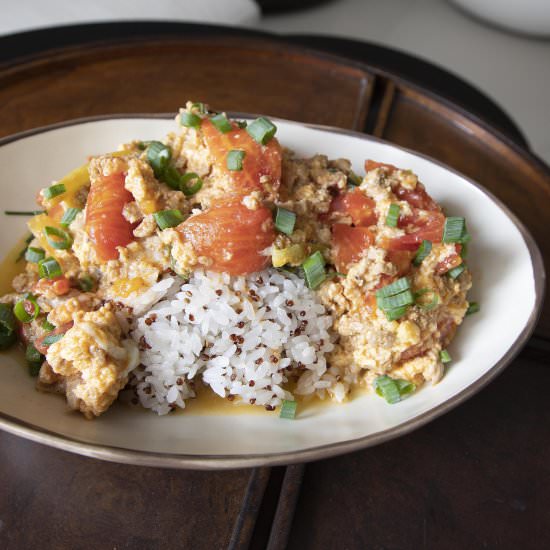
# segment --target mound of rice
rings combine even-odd
[[[220,396],[266,407],[270,410],[293,397],[288,388],[289,377],[296,381],[295,393],[308,394],[329,392],[338,400],[343,399],[345,390],[328,371],[325,355],[333,349],[333,337],[330,332],[332,320],[318,300],[315,293],[307,287],[302,279],[292,274],[271,269],[241,277],[202,271],[195,271],[187,283],[181,285],[181,279],[169,277],[159,282],[152,290],[165,296],[140,318],[132,335],[141,348],[140,367],[134,371],[133,386],[142,405],[164,415],[176,407],[185,408],[185,400],[195,396],[194,383],[198,378]]]

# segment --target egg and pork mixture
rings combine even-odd
[[[122,145],[118,151],[92,157],[88,163],[41,190],[37,198],[41,210],[27,222],[31,234],[24,252],[25,270],[13,280],[13,292],[0,299],[0,345],[5,348],[17,339],[25,346],[27,360],[39,390],[63,393],[69,406],[91,419],[105,412],[121,394],[161,415],[186,405],[201,384],[230,401],[280,409],[283,417],[295,416],[297,396],[316,396],[343,402],[357,385],[373,389],[392,404],[427,382],[438,383],[450,358],[446,348],[466,313],[477,309],[465,299],[472,281],[464,259],[469,238],[463,217],[446,215],[411,171],[367,159],[363,177],[354,173],[347,159],[330,160],[323,154],[301,159],[278,143],[275,124],[263,116],[253,121],[234,121],[202,104],[189,102],[176,116],[176,128],[162,141],[136,141]]]

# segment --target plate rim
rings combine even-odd
[[[477,393],[496,377],[512,362],[533,332],[541,313],[544,299],[546,276],[542,256],[534,238],[522,222],[505,204],[482,185],[442,162],[422,153],[361,132],[331,126],[294,121],[278,117],[270,117],[275,121],[350,136],[366,141],[382,143],[426,160],[464,179],[491,199],[509,218],[521,235],[529,253],[534,279],[535,302],[526,325],[502,357],[481,376],[465,388],[440,404],[409,420],[391,428],[358,438],[291,451],[237,455],[187,454],[163,453],[130,449],[86,442],[45,429],[0,411],[0,429],[17,436],[52,447],[84,456],[123,464],[180,469],[215,470],[284,465],[323,459],[371,447],[407,434],[445,414]],[[174,113],[123,113],[81,117],[38,127],[0,138],[0,148],[10,143],[58,129],[83,124],[111,120],[134,119],[174,119]],[[256,114],[227,111],[232,118],[256,118]]]

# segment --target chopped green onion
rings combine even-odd
[[[31,233],[25,240],[25,246],[19,253],[15,261],[15,263],[16,263],[23,259],[26,253],[28,246],[32,241],[34,237]]]
[[[95,284],[94,280],[90,275],[86,274],[85,274],[78,279],[78,285],[80,289],[84,292],[88,292],[92,290],[93,289]]]
[[[166,210],[153,213],[153,216],[158,226],[162,230],[169,228],[174,227],[178,225],[184,221],[184,217],[181,212],[177,209],[170,210]]]
[[[43,197],[48,200],[53,198],[66,192],[66,188],[64,184],[60,183],[59,184],[55,184],[43,190]]]
[[[151,141],[141,141],[137,143],[137,148],[142,151],[144,151],[151,143]]]
[[[225,114],[221,113],[210,118],[211,123],[221,132],[225,134],[232,130],[233,128],[231,124],[227,118]]]
[[[245,151],[239,150],[232,150],[228,152],[226,159],[226,165],[228,170],[235,171],[241,171],[243,167],[243,161],[245,157]]]
[[[281,207],[277,207],[275,221],[275,225],[278,230],[288,235],[291,235],[294,229],[296,218],[296,214],[291,211]]]
[[[45,252],[42,248],[34,247],[27,247],[26,251],[24,256],[26,261],[32,263],[37,263],[45,258]]]
[[[401,401],[402,396],[410,393],[414,391],[416,387],[414,384],[406,380],[400,379],[394,379],[386,375],[382,375],[377,377],[374,382],[374,385],[376,393],[385,399],[390,404],[394,404]]]
[[[54,330],[55,330],[56,327],[46,319],[45,318],[42,324],[42,327],[45,331],[50,332]]]
[[[400,209],[399,205],[395,204],[391,204],[389,208],[387,216],[385,221],[385,225],[389,227],[397,227],[397,225],[399,217]]]
[[[466,314],[466,315],[470,315],[476,313],[480,311],[480,305],[476,302],[470,302],[467,309]]]
[[[432,249],[432,242],[427,240],[423,240],[419,247],[413,260],[413,264],[418,267],[422,262],[430,253]]]
[[[29,372],[33,377],[38,375],[43,362],[44,358],[40,352],[36,348],[31,342],[27,347],[25,353],[25,357],[27,361],[29,368]]]
[[[43,339],[42,344],[45,346],[49,346],[57,342],[63,338],[64,334],[50,334],[52,335],[48,335]]]
[[[199,112],[199,114],[205,114],[207,113],[207,109],[205,104],[201,102],[194,102],[191,107]]]
[[[447,275],[453,279],[455,279],[461,274],[465,271],[466,267],[464,263],[461,264],[447,271]]]
[[[414,304],[414,296],[410,290],[406,290],[398,294],[392,296],[382,297],[377,297],[377,306],[384,311],[402,307]]]
[[[42,210],[35,210],[33,211],[4,211],[5,216],[6,215],[13,216],[33,216],[37,215],[42,214],[46,211]]]
[[[72,207],[67,209],[64,213],[63,217],[61,219],[60,224],[66,227],[67,227],[73,222],[76,217],[82,210],[79,208],[77,208]]]
[[[157,179],[162,180],[163,173],[169,164],[172,154],[171,149],[159,141],[151,141],[147,150],[147,159],[152,168]]]
[[[182,175],[176,167],[172,165],[168,165],[159,177],[159,179],[165,183],[173,189],[178,190],[180,189]]]
[[[376,291],[376,296],[381,298],[395,295],[406,290],[410,290],[410,283],[408,277],[403,277],[390,284]]]
[[[442,363],[449,363],[453,360],[452,359],[450,355],[446,349],[444,349],[440,351],[440,359]]]
[[[460,256],[463,260],[467,258],[468,252],[468,246],[469,238],[467,241],[463,241],[460,253]]]
[[[52,257],[48,257],[38,262],[39,274],[41,278],[47,278],[52,279],[58,277],[62,275],[62,271],[60,266],[58,262]]]
[[[396,320],[400,318],[405,315],[408,310],[410,306],[406,305],[408,306],[403,306],[385,311],[386,318],[390,321]]]
[[[266,145],[274,136],[277,130],[277,128],[270,120],[265,117],[260,117],[248,125],[246,129],[248,133],[254,140],[262,145]]]
[[[202,120],[198,115],[185,111],[183,111],[180,116],[180,121],[183,126],[196,128],[200,127]]]
[[[239,121],[237,121],[237,124],[240,129],[244,129],[246,128],[248,124],[247,121],[243,120]]]
[[[321,252],[317,251],[311,255],[303,262],[302,267],[304,271],[306,282],[310,289],[315,289],[326,279],[325,264],[325,260]]]
[[[296,415],[297,406],[297,402],[295,401],[283,400],[282,403],[280,413],[280,418],[289,419],[294,419]]]
[[[13,308],[13,312],[17,319],[23,323],[29,323],[35,319],[40,312],[40,308],[35,299],[32,295],[28,294],[23,299],[18,301]],[[28,313],[31,306],[32,308],[32,313]]]
[[[56,227],[46,226],[44,230],[48,242],[52,248],[59,250],[65,250],[71,247],[73,240],[71,236],[65,231]]]
[[[465,231],[465,219],[462,217],[447,217],[445,220],[442,242],[445,243],[457,243],[462,242],[463,238],[468,234]]]
[[[180,190],[187,196],[191,196],[197,193],[201,189],[203,185],[203,181],[197,174],[192,172],[188,172],[181,177],[180,184]],[[187,184],[195,179],[196,181],[194,184],[188,187]]]
[[[350,188],[356,187],[360,185],[361,183],[361,178],[356,174],[354,172],[350,170],[350,171],[347,177],[347,186]]]
[[[420,290],[415,293],[415,301],[416,305],[425,310],[429,311],[433,309],[438,305],[439,301],[439,296],[433,289],[425,288]],[[426,294],[431,294],[432,298],[429,302],[419,301],[418,298]]]
[[[16,329],[17,325],[16,319],[13,313],[12,307],[8,304],[0,303],[0,350],[6,349],[16,341],[17,337]]]

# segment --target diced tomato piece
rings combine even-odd
[[[94,181],[91,186],[86,205],[86,230],[93,244],[98,257],[102,262],[118,258],[117,246],[125,246],[134,240],[133,233],[133,225],[125,219],[122,212],[125,204],[133,200],[133,195],[124,188],[125,173],[119,173],[108,176],[104,176]]]
[[[396,276],[401,277],[405,275],[410,271],[412,260],[414,256],[414,252],[409,251],[405,250],[390,250],[387,256],[389,261],[397,267],[397,272]]]
[[[367,248],[372,245],[374,241],[374,237],[367,227],[354,227],[339,223],[332,225],[332,242],[335,253],[335,263],[339,272],[343,273],[347,273],[349,264],[356,262],[360,259],[362,252]]]
[[[385,248],[389,250],[401,250],[416,251],[423,240],[427,240],[433,242],[441,242],[443,234],[443,229],[445,221],[445,217],[442,213],[433,211],[421,213],[417,211],[413,211],[413,216],[399,219],[399,226],[405,229],[407,233],[400,237],[393,238],[386,243]]]
[[[418,182],[414,190],[407,189],[399,185],[392,188],[393,193],[401,200],[408,202],[411,206],[422,210],[437,211],[441,211],[440,207],[430,196],[422,183]]]
[[[367,227],[377,223],[377,217],[375,209],[376,204],[375,201],[366,196],[360,189],[355,188],[353,190],[341,193],[334,198],[330,204],[329,215],[333,220],[337,215],[346,216],[350,216],[352,223],[356,226]]]
[[[216,165],[221,172],[229,176],[233,184],[233,189],[227,192],[236,195],[245,195],[254,190],[262,190],[263,186],[260,180],[262,176],[267,176],[270,181],[270,189],[276,193],[280,185],[282,164],[282,149],[277,139],[273,138],[265,145],[261,145],[252,138],[245,129],[239,128],[236,124],[232,124],[234,129],[224,134],[215,127],[209,120],[205,119],[201,126],[207,145]],[[227,154],[232,150],[240,150],[245,152],[241,170],[228,170],[227,165]]]
[[[275,238],[275,233],[271,211],[267,208],[263,207],[251,211],[238,200],[216,203],[210,209],[190,217],[176,228],[187,242],[191,243],[197,255],[210,258],[213,262],[207,269],[219,272],[225,272],[235,275],[241,275],[258,271],[263,269],[270,263],[270,258],[260,254],[263,250],[271,245]]]
[[[56,295],[59,296],[66,294],[70,291],[71,285],[69,280],[65,276],[61,276],[53,279],[41,279],[35,284],[34,288],[37,293],[41,294],[47,291],[50,287]]]
[[[377,168],[385,168],[390,174],[398,169],[397,167],[391,164],[383,163],[379,162],[369,159],[367,159],[364,164],[366,173],[367,172],[373,170]]]
[[[71,322],[61,325],[52,331],[45,335],[41,337],[36,339],[33,343],[35,347],[41,354],[46,355],[48,350],[49,346],[44,344],[44,339],[48,336],[64,334],[75,324],[71,321]]]
[[[436,265],[435,270],[436,273],[441,275],[458,266],[462,264],[463,261],[460,254],[462,247],[460,244],[455,244],[455,252],[449,255]]]

